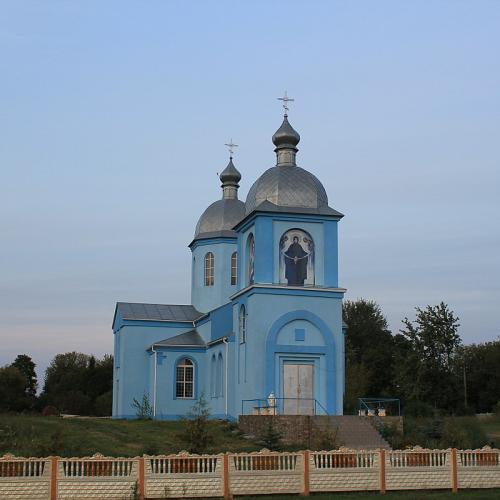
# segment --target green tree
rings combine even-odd
[[[25,391],[26,381],[24,374],[19,369],[12,365],[8,366],[0,367],[0,411],[20,411],[26,408],[26,395]]]
[[[355,301],[345,301],[343,307],[343,318],[348,327],[345,340],[346,384],[346,391],[345,404],[347,413],[354,411],[359,397],[373,397],[393,395],[393,338],[388,328],[387,320],[376,302],[363,299],[359,299]]]
[[[180,435],[181,440],[185,443],[187,450],[191,453],[202,453],[206,452],[208,447],[213,441],[213,436],[210,429],[210,408],[207,401],[202,393],[187,415],[181,419],[182,421],[184,430]]]
[[[29,397],[34,399],[36,397],[37,385],[37,376],[35,370],[36,366],[31,357],[25,354],[19,354],[16,358],[12,365],[18,369],[24,376],[26,381],[25,386],[25,394]]]
[[[396,366],[396,377],[406,401],[418,401],[449,412],[455,411],[458,403],[458,382],[454,372],[454,361],[461,345],[461,340],[458,333],[459,321],[447,305],[442,302],[435,306],[428,306],[424,309],[416,307],[416,317],[413,322],[407,318],[403,319],[404,328],[400,330],[401,336],[396,339],[398,350]]]

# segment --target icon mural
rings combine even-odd
[[[283,234],[280,240],[280,283],[297,286],[314,285],[314,243],[312,238],[307,232],[297,229],[292,229]]]

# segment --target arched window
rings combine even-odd
[[[231,256],[231,285],[236,285],[237,283],[237,252],[233,252]]]
[[[192,361],[188,358],[183,358],[177,363],[176,368],[176,398],[190,399],[194,398],[194,379],[195,375],[194,370],[194,365]]]
[[[244,305],[241,305],[239,312],[239,333],[240,343],[242,344],[246,342],[246,310]]]
[[[219,353],[217,361],[217,397],[219,397],[223,396],[223,358],[221,353]]]
[[[210,389],[210,393],[212,397],[216,397],[216,359],[215,354],[213,354],[211,360],[211,372]]]
[[[248,272],[247,279],[248,285],[252,285],[254,282],[254,272],[255,250],[255,242],[253,233],[250,233],[247,240],[247,263]]]
[[[315,284],[315,249],[314,242],[310,234],[300,229],[290,229],[281,236],[279,244],[279,282],[285,284],[293,286],[311,286]]]
[[[204,265],[204,278],[205,286],[213,286],[214,284],[214,256],[212,252],[208,252],[205,256]]]

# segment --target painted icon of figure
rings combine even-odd
[[[298,285],[303,286],[307,276],[308,253],[304,251],[304,250],[300,244],[298,236],[294,236],[292,242],[284,254],[285,258],[285,276],[289,285]]]

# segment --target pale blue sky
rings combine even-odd
[[[111,321],[116,300],[173,303],[189,303],[190,255],[188,247],[199,214],[221,194],[216,173],[228,163],[224,144],[231,136],[239,145],[235,161],[243,176],[240,193],[243,200],[254,179],[275,162],[271,137],[282,119],[278,97],[286,89],[295,100],[289,119],[302,136],[298,161],[325,183],[331,206],[346,214],[340,229],[340,284],[348,289],[347,298],[363,297],[379,301],[395,332],[404,316],[412,316],[414,307],[446,301],[461,319],[461,335],[466,342],[493,340],[500,334],[500,1],[261,1],[257,2],[187,1],[2,1],[0,19],[0,237],[0,366],[25,351],[43,368],[55,353],[77,350],[101,355],[112,350]]]

